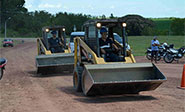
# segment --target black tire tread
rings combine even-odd
[[[78,82],[78,83],[75,87],[74,73],[73,76],[73,85],[74,87],[77,92],[82,92],[82,86],[81,82],[82,78],[83,67],[81,66],[76,66],[75,71],[77,72]]]
[[[172,63],[174,59],[173,57],[171,61],[167,61],[166,58],[166,57],[168,54],[167,52],[163,58],[163,60],[167,63]]]

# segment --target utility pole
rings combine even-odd
[[[74,25],[73,30],[75,33],[77,29],[76,30],[76,25]]]
[[[7,21],[11,19],[11,17],[10,17],[6,20],[5,21],[5,39],[7,36],[6,31],[7,33]]]
[[[127,54],[126,53],[126,23],[122,23],[123,29],[123,54],[125,58]]]

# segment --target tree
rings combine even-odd
[[[104,14],[100,17],[103,19],[106,19],[106,16]]]
[[[180,18],[176,18],[172,20],[171,26],[171,30],[173,33],[173,35],[185,35],[185,18],[181,19]]]
[[[1,16],[0,14],[1,18],[1,22],[4,23],[6,19],[20,13],[24,13],[28,11],[27,10],[24,6],[25,2],[25,0],[1,0],[0,4],[1,2],[1,8],[0,6],[1,10],[1,14],[0,12]]]
[[[111,19],[115,18],[112,12],[110,16]]]
[[[125,16],[121,18],[119,18],[127,23],[127,29],[126,27],[128,35],[135,36],[140,36],[145,28],[154,27],[154,25],[153,21],[145,18],[139,15],[127,15]]]
[[[37,34],[39,35],[37,36],[41,36],[41,31],[42,27],[47,26],[51,26],[52,25],[52,21],[51,18],[52,20],[52,15],[49,13],[45,11],[36,11],[32,14],[35,14],[33,15],[32,26],[31,24],[32,31],[36,33]]]
[[[73,26],[75,25],[77,29],[77,31],[81,31],[83,29],[81,29],[84,22],[88,20],[88,18],[89,20],[91,16],[87,15],[77,14],[69,13],[69,14],[65,12],[63,13],[59,12],[61,13],[57,13],[53,20],[55,25],[64,25],[66,28],[66,34],[70,35],[69,34],[73,31]]]

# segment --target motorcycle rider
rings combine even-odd
[[[157,36],[155,36],[154,36],[152,41],[151,39],[151,51],[152,49],[151,56],[151,61],[153,64],[153,57],[155,60],[155,63],[157,63],[157,59],[159,48],[157,47],[161,45],[160,44],[158,40],[157,41]],[[155,58],[154,57],[155,55]]]

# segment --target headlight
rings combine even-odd
[[[126,27],[126,23],[122,23],[122,26],[125,27]]]
[[[62,32],[65,32],[65,28],[61,29],[64,31]]]
[[[45,29],[46,32],[49,32],[49,29]]]
[[[101,23],[97,23],[96,25],[99,29],[101,27]]]

